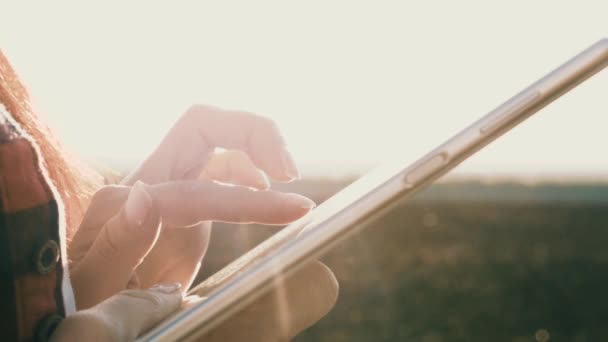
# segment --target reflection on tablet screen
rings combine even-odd
[[[215,290],[230,280],[243,273],[259,260],[267,256],[284,244],[308,232],[338,213],[344,210],[370,192],[387,181],[403,167],[404,163],[394,163],[377,169],[362,177],[348,186],[320,205],[308,214],[275,234],[216,273],[189,291],[189,295],[209,296]]]

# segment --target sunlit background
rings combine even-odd
[[[440,2],[372,1],[256,1],[188,2],[156,4],[149,2],[52,2],[32,4],[23,1],[1,6],[0,44],[33,93],[35,102],[66,145],[88,159],[113,164],[132,164],[142,159],[154,147],[176,118],[193,102],[253,111],[276,119],[305,172],[329,173],[370,166],[397,156],[414,159],[597,40],[608,35],[607,2],[558,2],[546,0],[497,2],[477,1]],[[490,173],[600,175],[608,171],[608,160],[602,147],[606,144],[608,71],[585,83],[464,165],[459,171]]]
[[[306,178],[279,188],[302,193],[320,203],[354,179],[352,173],[395,158],[413,161],[608,33],[608,1],[344,1],[310,0],[306,1],[204,1],[155,3],[139,1],[13,3],[0,5],[0,45],[31,90],[37,107],[67,146],[90,161],[122,170],[132,168],[154,148],[169,127],[194,102],[257,112],[277,120]],[[399,206],[323,257],[341,283],[338,304],[326,318],[299,336],[296,341],[498,341],[529,342],[606,340],[608,309],[605,289],[608,278],[608,182],[608,134],[608,70],[584,83],[467,161],[455,171],[469,178],[440,183],[406,204]],[[205,278],[273,233],[277,228],[216,224],[198,281]]]

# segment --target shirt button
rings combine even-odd
[[[51,272],[55,269],[56,265],[59,261],[60,257],[60,250],[58,244],[53,240],[49,240],[40,247],[34,255],[34,260],[36,268],[39,274],[43,275],[47,274]]]
[[[44,342],[49,341],[51,336],[63,319],[64,318],[56,314],[51,314],[44,317],[40,322],[37,327],[36,332],[34,336],[34,342]]]

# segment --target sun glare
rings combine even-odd
[[[529,12],[522,13],[510,5],[491,10],[486,3],[468,3],[495,15],[479,17],[472,13],[466,18],[450,16],[452,3],[439,12],[430,4],[418,4],[414,10],[401,1],[383,5],[312,1],[305,4],[261,3],[245,4],[245,9],[236,12],[227,4],[175,6],[146,4],[144,12],[140,5],[122,4],[120,12],[107,5],[42,5],[45,9],[34,12],[19,4],[0,23],[3,32],[17,31],[21,34],[2,36],[2,46],[31,89],[36,103],[68,146],[89,159],[129,167],[144,158],[183,111],[194,102],[252,111],[276,119],[300,165],[313,172],[337,172],[361,169],[398,157],[417,158],[602,36],[606,4],[597,4],[595,11],[585,11],[585,16],[568,13],[572,25],[563,25],[559,15],[542,16],[543,25],[538,25],[539,15],[548,6],[561,11],[553,2],[543,1],[527,5]],[[607,124],[605,94],[608,87],[608,75],[604,72],[555,103],[462,166],[462,172],[551,173],[600,173],[608,171],[608,160],[603,158],[602,141]],[[32,20],[45,30],[33,30]],[[512,25],[512,17],[518,17],[518,25]]]

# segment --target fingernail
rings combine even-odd
[[[163,293],[166,294],[171,294],[176,292],[181,289],[182,286],[181,283],[175,282],[170,282],[168,283],[160,283],[155,285],[150,288],[150,290]]]
[[[307,209],[311,209],[315,207],[317,205],[312,200],[306,197],[293,193],[286,193],[288,194],[284,194],[286,204],[289,206],[296,206],[300,208]]]
[[[143,182],[137,181],[132,187],[125,205],[125,212],[127,221],[131,227],[138,227],[143,224],[149,212],[152,202],[150,195],[146,192]]]
[[[296,165],[291,155],[287,150],[283,149],[281,153],[281,159],[284,173],[292,180],[301,178],[300,177],[300,175]]]

